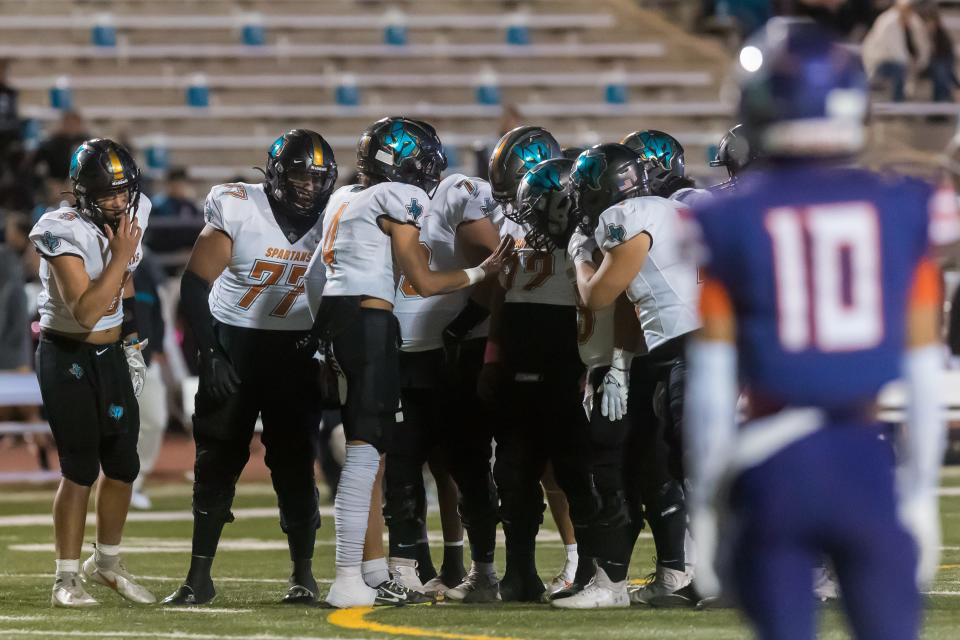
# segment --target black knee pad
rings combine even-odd
[[[498,507],[498,494],[492,475],[488,472],[480,478],[460,486],[460,497],[458,507],[458,511],[465,528],[469,529],[473,527],[494,526],[499,522]]]
[[[232,504],[235,494],[235,484],[214,484],[195,482],[193,490],[193,508],[194,514],[202,514],[221,519],[225,522],[234,522],[234,516],[231,511]]]
[[[274,487],[277,493],[281,528],[286,534],[292,529],[303,527],[310,527],[316,529],[320,527],[319,496],[315,483],[307,486],[293,487]]]
[[[88,451],[70,452],[59,451],[59,458],[62,476],[79,485],[89,487],[95,483],[99,475],[100,467],[96,449]]]
[[[103,470],[105,476],[111,479],[129,484],[134,482],[139,474],[140,468],[140,462],[135,450],[131,456],[124,456],[117,459],[109,458],[104,458],[101,463]]]
[[[425,500],[424,490],[422,484],[411,483],[388,483],[385,493],[385,499],[383,511],[385,523],[389,526],[401,523],[411,523],[422,524]]]

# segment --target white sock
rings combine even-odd
[[[375,588],[383,582],[390,579],[390,575],[386,558],[377,558],[372,560],[363,561],[361,565],[361,570],[364,582],[372,588]]]
[[[563,579],[569,582],[572,582],[576,573],[578,565],[578,560],[577,543],[565,545],[566,557],[562,573]]]
[[[376,449],[370,444],[354,445],[347,444],[345,460],[335,501],[336,557],[336,566],[339,573],[342,568],[351,567],[361,568],[364,543],[373,486],[379,466],[380,458]]]
[[[56,559],[56,576],[59,577],[65,574],[77,574],[79,571],[80,563],[80,559]]]
[[[120,552],[120,544],[112,545],[105,544],[98,541],[96,545],[96,549],[99,554],[103,556],[118,556]]]
[[[477,571],[483,575],[488,576],[495,576],[496,573],[494,563],[480,562],[474,562],[473,564]]]
[[[444,546],[447,547],[464,547],[464,543],[463,539],[458,541],[444,542]]]

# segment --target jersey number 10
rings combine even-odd
[[[813,347],[822,352],[852,351],[872,348],[882,341],[884,332],[879,224],[876,209],[868,203],[856,202],[795,208],[787,207],[771,209],[765,216],[765,227],[772,241],[778,315],[778,331],[781,344],[786,351],[799,352]]]

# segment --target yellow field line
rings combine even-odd
[[[503,636],[491,636],[454,633],[416,627],[389,625],[365,619],[374,611],[374,607],[357,607],[338,610],[330,614],[327,619],[329,623],[335,626],[347,629],[373,632],[391,635],[438,638],[446,640],[518,640]]]
[[[960,564],[944,564],[939,566],[940,569],[956,569],[960,568]]]

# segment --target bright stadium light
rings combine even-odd
[[[751,73],[757,71],[761,66],[763,62],[763,55],[760,49],[754,46],[747,46],[742,48],[739,55],[739,60],[741,65],[746,71]]]

